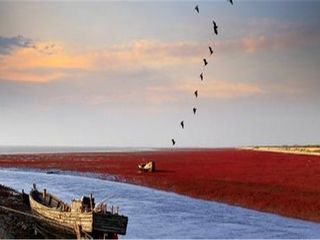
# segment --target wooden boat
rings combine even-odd
[[[141,171],[150,172],[154,172],[155,170],[155,162],[153,161],[149,161],[151,162],[143,163],[142,163],[138,165],[138,169]]]
[[[29,200],[31,209],[34,215],[38,216],[39,227],[37,226],[38,230],[44,235],[50,238],[78,238],[82,237],[93,238],[113,238],[117,236],[117,234],[124,235],[126,234],[127,225],[128,221],[128,217],[120,215],[116,212],[111,211],[108,211],[106,207],[103,203],[95,207],[94,199],[90,194],[90,197],[83,197],[80,199],[76,199],[72,200],[71,207],[56,197],[46,192],[45,188],[43,192],[39,192],[34,185],[34,186],[29,195]]]

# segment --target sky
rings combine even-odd
[[[96,2],[58,1],[32,2],[0,1],[0,145],[87,146],[131,147],[171,147],[171,138],[176,140],[176,147],[223,147],[280,144],[320,144],[320,118],[320,1],[246,1],[234,0],[233,6],[226,0],[216,1],[102,1]],[[217,23],[219,35],[213,33],[212,20]],[[214,53],[210,57],[208,47],[212,46]],[[200,11],[198,15],[193,8],[198,4]],[[208,65],[203,67],[203,58],[208,59]],[[196,89],[199,93],[198,99],[192,94]],[[182,120],[185,124],[185,130],[179,126]],[[193,114],[192,107],[197,107],[197,114]],[[198,76],[203,72],[203,82]]]

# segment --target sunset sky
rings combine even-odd
[[[320,144],[320,1],[236,1],[232,7],[226,0],[216,1],[181,2],[167,1],[102,1],[93,3],[85,2],[0,2],[0,145],[112,146],[123,147],[171,147],[171,137],[176,139],[177,147],[211,147],[274,144]],[[219,36],[213,34],[212,19],[218,23]],[[209,57],[208,45],[214,48],[213,56]],[[199,92],[198,100],[192,95],[196,88]],[[209,64],[203,68],[203,57],[208,59]],[[192,109],[195,105],[198,109],[197,115],[193,116]],[[193,10],[197,3],[200,9],[200,15]],[[185,121],[185,130],[180,127],[180,120]],[[204,82],[198,77],[204,71]]]

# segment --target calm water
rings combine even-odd
[[[145,151],[158,150],[160,149],[152,148],[141,148],[125,147],[127,148],[119,147],[58,147],[50,146],[46,147],[42,146],[0,146],[0,154],[6,154],[27,153],[64,153],[85,152],[126,152]]]
[[[310,222],[287,218],[279,216],[213,202],[195,199],[175,194],[143,187],[91,178],[79,176],[60,174],[48,174],[41,172],[0,169],[0,184],[4,184],[19,190],[24,189],[29,190],[33,181],[35,181],[39,189],[46,188],[52,193],[66,202],[70,202],[71,198],[76,198],[83,194],[88,195],[91,191],[98,202],[106,196],[114,196],[108,201],[108,205],[112,204],[120,207],[120,213],[127,215],[129,219],[128,231],[126,236],[121,236],[121,238],[232,238],[240,239],[259,238],[287,239],[298,238],[320,238],[320,224]]]

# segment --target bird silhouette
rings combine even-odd
[[[229,0],[229,1],[231,4],[232,6],[233,4],[233,0]]]
[[[184,121],[181,121],[180,126],[181,124],[182,129],[184,129]]]
[[[211,46],[209,46],[210,55],[214,54],[213,53],[213,50]]]
[[[194,94],[197,99],[198,95],[198,91],[197,89],[194,93]]]
[[[204,57],[203,62],[204,60],[204,65],[205,67],[208,63],[206,59]]]
[[[170,139],[172,140],[172,145],[174,146],[176,143],[174,139]]]
[[[203,73],[201,73],[200,76],[201,81],[203,81]]]
[[[213,29],[214,27],[214,32],[217,36],[218,34],[218,27],[215,21],[213,21],[213,26],[214,24]]]
[[[193,109],[193,113],[196,114],[197,108],[194,107]]]
[[[199,12],[199,8],[197,4],[195,8],[195,9],[197,12],[198,14]]]

